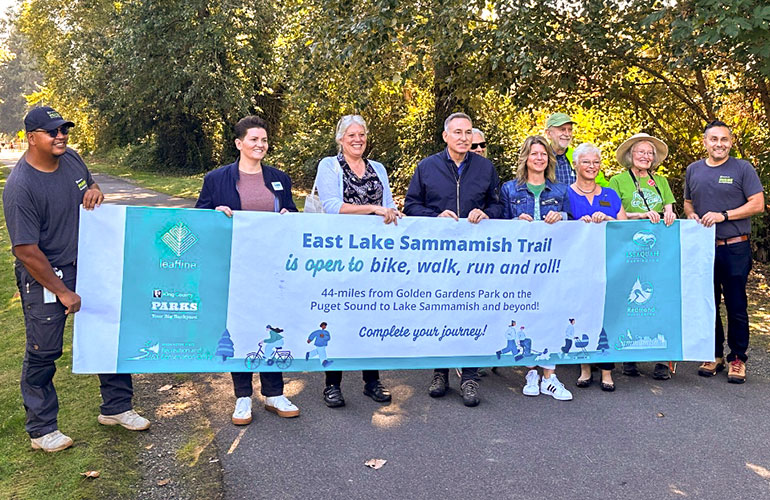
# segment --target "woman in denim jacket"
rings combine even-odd
[[[529,221],[542,220],[548,223],[552,223],[570,218],[570,208],[567,184],[557,184],[555,177],[555,156],[550,146],[542,136],[530,136],[525,141],[520,151],[516,179],[506,182],[501,189],[501,199],[503,206],[503,219],[520,219]]]
[[[504,218],[531,221],[543,221],[549,224],[570,218],[570,206],[567,185],[556,183],[555,174],[556,159],[553,151],[545,138],[541,136],[530,136],[524,142],[520,151],[516,179],[506,182],[501,189],[501,197],[504,213]],[[542,365],[543,376],[541,380],[535,367],[531,367],[526,376],[526,383],[522,394],[529,396],[536,396],[540,394],[547,394],[558,400],[572,400],[572,395],[557,378],[555,374],[555,365]]]

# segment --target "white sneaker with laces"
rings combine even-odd
[[[55,452],[63,450],[69,447],[73,444],[73,440],[59,431],[60,430],[56,430],[37,438],[31,438],[31,445],[33,449],[41,449],[47,452]]]
[[[252,420],[252,404],[251,397],[241,397],[236,399],[236,405],[231,420],[234,425],[248,425]]]
[[[523,389],[523,394],[527,396],[537,396],[540,394],[539,381],[540,378],[538,374],[536,368],[528,371],[526,375],[526,384]]]
[[[296,417],[300,414],[298,407],[295,405],[287,398],[283,395],[265,398],[265,409],[276,414],[281,417],[286,418]]]
[[[565,388],[565,387],[558,379],[554,372],[549,378],[543,377],[540,386],[540,390],[541,394],[546,394],[551,396],[555,399],[562,401],[567,401],[572,400],[573,397],[571,392]]]
[[[147,430],[150,426],[150,421],[136,413],[133,409],[114,415],[104,415],[100,414],[97,419],[100,424],[107,425],[120,425],[129,430],[136,431]]]

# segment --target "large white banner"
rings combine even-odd
[[[714,232],[691,221],[677,221],[672,227],[640,221],[597,224],[564,221],[551,225],[518,221],[486,220],[477,225],[449,219],[404,218],[397,225],[384,225],[378,217],[337,215],[236,212],[232,219],[214,211],[106,206],[82,214],[77,288],[83,299],[83,310],[76,316],[74,370],[80,372],[243,371],[450,367],[653,360],[704,360],[713,358],[714,310],[712,284]]]

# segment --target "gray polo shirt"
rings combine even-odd
[[[699,160],[689,165],[686,171],[684,196],[686,200],[691,200],[696,213],[701,217],[708,212],[720,212],[737,208],[743,205],[747,202],[748,197],[763,191],[763,186],[753,166],[746,160],[729,157],[727,161],[721,165],[714,167],[707,165],[705,160]],[[730,220],[716,224],[716,239],[726,239],[751,233],[750,217],[738,220]]]
[[[3,194],[4,213],[12,246],[28,244],[37,244],[52,266],[61,266],[74,263],[77,257],[79,210],[86,189],[94,182],[84,162],[74,150],[68,148],[60,158],[57,170],[49,173],[40,171],[31,166],[24,157],[19,160],[8,177]]]

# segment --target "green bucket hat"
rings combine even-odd
[[[564,113],[558,112],[550,115],[546,122],[546,129],[551,128],[549,127],[559,126],[563,125],[567,123],[574,123],[570,116]]]

